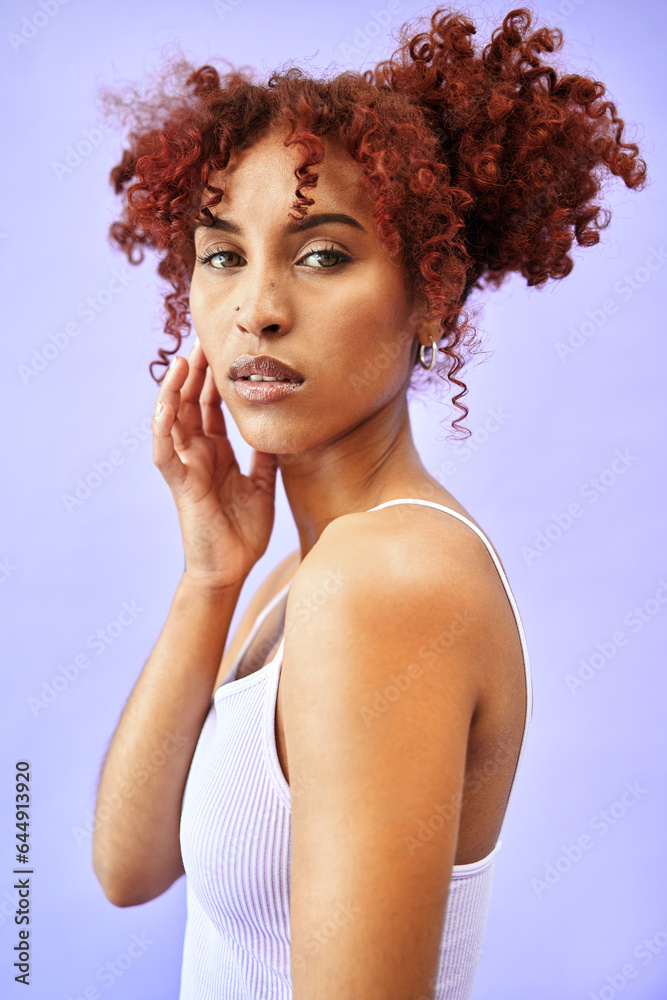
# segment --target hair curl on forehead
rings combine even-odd
[[[255,82],[252,71],[233,68],[224,73],[207,64],[197,69],[183,59],[167,64],[152,93],[102,91],[103,109],[131,126],[125,151],[109,176],[116,193],[124,196],[122,214],[109,228],[110,239],[134,264],[143,261],[143,246],[159,252],[158,272],[173,288],[165,297],[165,331],[175,342],[171,350],[160,348],[150,367],[166,367],[190,330],[188,298],[194,259],[194,225],[211,223],[211,209],[220,202],[224,191],[209,183],[212,173],[227,168],[232,150],[245,148],[275,125],[286,128],[285,144],[300,149],[290,216],[297,221],[307,213],[325,152],[324,137],[338,140],[362,169],[360,184],[374,199],[374,233],[389,254],[398,254],[439,345],[446,380],[458,388],[451,401],[462,412],[452,424],[455,430],[467,415],[465,382],[456,377],[468,357],[478,349],[475,330],[464,307],[472,288],[498,287],[510,272],[521,273],[530,287],[567,276],[572,269],[571,246],[593,247],[611,214],[595,202],[606,179],[618,175],[629,189],[646,184],[646,166],[635,143],[624,141],[624,126],[602,83],[581,75],[560,73],[544,59],[563,45],[560,29],[543,27],[532,29],[533,15],[526,7],[509,11],[481,51],[472,44],[477,29],[468,16],[438,7],[423,32],[404,24],[398,49],[372,70],[343,72],[329,79],[313,79],[297,66],[272,74],[266,82]],[[417,361],[413,373],[414,385],[429,378]]]

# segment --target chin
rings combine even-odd
[[[302,441],[302,435],[297,432],[290,432],[280,431],[275,425],[275,419],[265,422],[274,426],[265,426],[260,429],[249,425],[255,422],[241,420],[236,426],[241,436],[248,446],[260,451],[283,456],[288,460],[290,456],[297,456],[309,447],[311,443]]]

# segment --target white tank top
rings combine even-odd
[[[235,681],[236,670],[262,622],[288,590],[290,582],[262,610],[223,684],[216,690],[195,749],[184,792],[180,828],[181,847],[187,885],[187,912],[179,1000],[292,1000],[290,944],[291,803],[289,787],[282,772],[275,741],[275,709],[285,636],[272,660],[256,671]],[[453,866],[441,942],[434,1000],[470,1000],[480,956],[497,853],[502,845],[499,837],[490,854],[474,863]],[[399,503],[417,503],[441,509],[468,525],[484,542],[496,566],[514,612],[520,636],[525,670],[527,708],[521,745],[512,787],[523,755],[533,705],[531,678],[524,629],[506,576],[490,541],[468,518],[438,503],[403,497],[377,505],[371,511]]]

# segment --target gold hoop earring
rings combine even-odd
[[[437,353],[437,349],[436,342],[433,337],[429,334],[431,345],[432,354],[430,363],[427,365],[424,360],[424,353],[429,345],[421,345],[419,352],[419,361],[422,367],[427,370],[430,370],[434,367]]]

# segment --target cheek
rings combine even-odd
[[[376,355],[383,355],[385,368],[401,367],[400,357],[406,357],[409,352],[409,343],[414,335],[411,304],[392,281],[384,284],[378,283],[376,290],[372,296],[365,294],[358,302],[354,320],[352,324],[356,335],[353,346],[353,352],[367,361],[374,359]],[[386,359],[394,359],[394,364],[388,365]]]
[[[206,314],[205,307],[205,296],[196,279],[192,279],[189,296],[189,309],[196,332],[200,334],[200,327]]]
[[[406,286],[404,278],[398,265],[391,265],[383,262],[383,266],[376,269],[371,281],[364,281],[362,287],[358,289],[357,302],[360,313],[365,316],[369,330],[380,335],[384,339],[405,329],[411,308],[411,297]]]
[[[224,339],[221,335],[221,325],[219,312],[211,295],[195,281],[193,281],[189,292],[189,310],[194,331],[201,343],[205,356],[213,371],[215,377],[218,373],[218,359]]]
[[[385,308],[368,306],[356,314],[354,323],[346,324],[345,337],[335,340],[324,369],[320,369],[322,376],[321,390],[329,406],[332,396],[339,400],[336,407],[365,413],[386,403],[402,389],[410,366],[410,339],[401,331],[399,310],[385,304]]]
[[[193,329],[200,341],[203,352],[208,364],[211,369],[215,383],[219,391],[227,386],[227,367],[223,367],[222,352],[224,339],[220,335],[220,325],[216,317],[213,303],[209,302],[206,292],[193,281],[189,295],[189,308]]]

